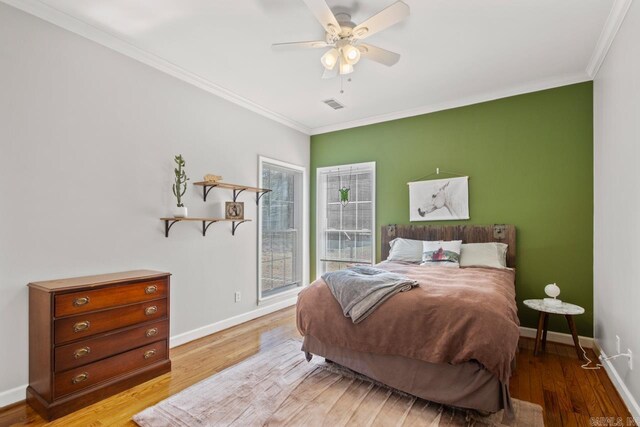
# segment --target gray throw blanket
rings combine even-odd
[[[397,293],[409,290],[418,284],[416,280],[412,280],[405,276],[377,268],[365,266],[354,266],[347,269],[326,273],[321,277],[327,284],[333,295],[339,303],[346,317],[351,317],[353,323],[359,323],[367,317],[385,301]]]

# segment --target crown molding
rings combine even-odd
[[[585,73],[578,73],[578,74],[544,80],[539,82],[531,83],[493,92],[489,92],[474,96],[420,107],[381,115],[373,116],[342,123],[318,127],[311,129],[311,135],[315,135],[363,126],[400,119],[446,110],[490,101],[554,88],[593,80]]]
[[[378,123],[410,117],[479,103],[586,81],[592,80],[605,57],[630,5],[633,0],[616,0],[608,17],[593,55],[585,73],[560,77],[478,95],[419,107],[315,128],[304,125],[275,112],[160,57],[144,50],[117,36],[65,13],[38,0],[0,0],[2,2],[104,46],[224,99],[288,127],[308,135],[315,135]]]
[[[632,0],[615,0],[606,21],[588,64],[586,71],[593,80],[598,72],[617,34],[631,5]]]
[[[95,42],[154,68],[251,111],[305,134],[310,134],[309,128],[282,115],[266,108],[250,100],[164,59],[137,47],[129,42],[65,13],[38,0],[0,0],[2,2],[53,24]]]

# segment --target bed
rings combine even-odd
[[[384,303],[363,322],[355,324],[343,314],[339,305],[322,279],[317,280],[300,293],[297,306],[297,327],[304,338],[302,350],[308,354],[323,357],[384,384],[424,399],[458,407],[493,413],[503,409],[512,412],[509,390],[509,379],[514,366],[519,334],[519,325],[515,300],[515,271],[511,269],[423,267],[414,264],[384,261],[378,267],[403,274],[418,281],[419,287],[396,295]],[[508,244],[507,267],[515,268],[515,227],[511,225],[487,226],[390,226],[381,227],[381,259],[387,260],[390,241],[397,237],[419,240],[461,240],[465,243],[501,242]]]

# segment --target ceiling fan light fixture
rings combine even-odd
[[[281,43],[272,44],[273,47],[318,48],[329,49],[323,53],[320,59],[324,69],[322,78],[327,79],[342,75],[353,73],[355,64],[362,58],[388,66],[392,66],[398,62],[400,55],[373,45],[363,44],[362,40],[380,32],[400,22],[408,17],[410,13],[410,8],[403,0],[394,0],[394,3],[357,25],[351,19],[351,15],[342,11],[334,13],[329,6],[328,0],[303,0],[316,19],[324,29],[324,40]]]
[[[355,65],[360,59],[361,54],[359,49],[354,46],[349,44],[343,47],[342,50],[345,62],[351,65]]]
[[[339,73],[340,75],[344,75],[352,73],[354,70],[353,65],[343,60],[340,61],[339,69]]]
[[[322,55],[321,60],[322,65],[328,70],[332,70],[336,65],[338,61],[339,57],[339,53],[337,49],[333,48],[332,48]]]

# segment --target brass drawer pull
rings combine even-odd
[[[150,285],[145,288],[145,293],[147,294],[151,294],[156,293],[158,289],[157,285]]]
[[[144,313],[145,311],[145,315],[149,316],[155,314],[158,310],[157,306],[151,306],[146,308],[145,307]]]
[[[87,330],[90,328],[90,322],[88,321],[84,321],[74,324],[73,329],[75,333]]]
[[[75,350],[74,354],[74,358],[77,359],[81,358],[89,354],[90,354],[91,350],[89,346],[85,347]]]
[[[77,384],[85,381],[89,378],[89,374],[86,372],[84,372],[76,376],[72,379],[72,383],[75,384]]]
[[[154,349],[150,350],[149,350],[144,353],[144,359],[148,359],[156,355],[156,350]]]
[[[75,298],[73,302],[73,304],[75,307],[79,307],[87,304],[90,302],[90,298],[87,296],[85,297]]]
[[[146,331],[146,337],[152,337],[158,334],[158,328],[151,328]]]

